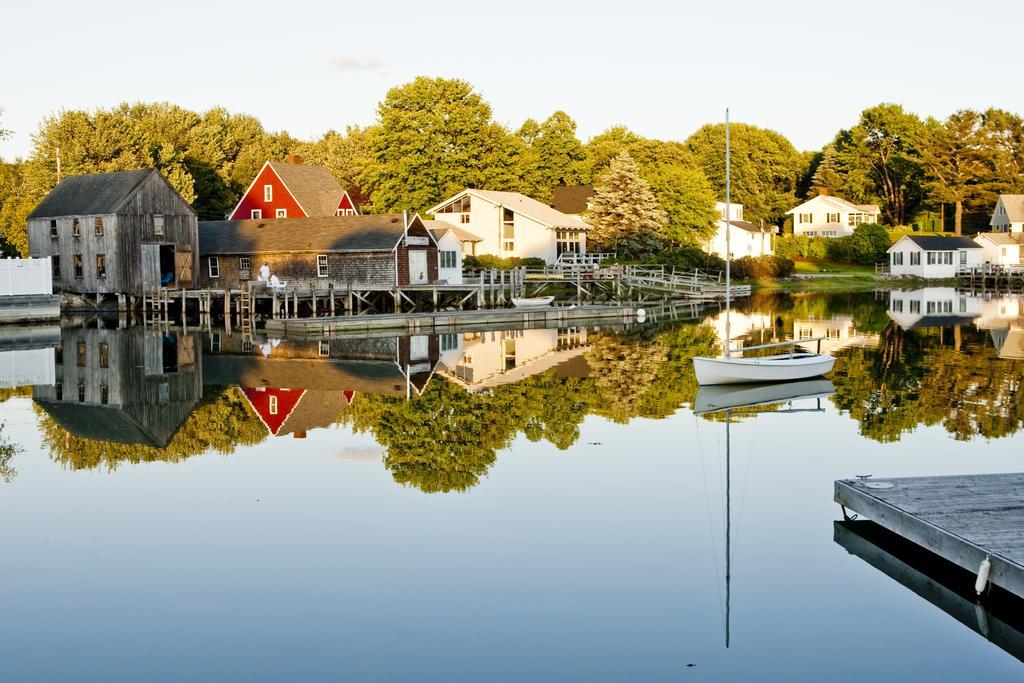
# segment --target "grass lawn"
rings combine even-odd
[[[847,274],[874,274],[874,266],[867,266],[856,264],[851,264],[839,263],[823,260],[795,260],[795,274],[802,274],[838,273]]]

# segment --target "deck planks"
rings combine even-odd
[[[976,572],[987,555],[992,561],[991,582],[1024,598],[1024,472],[989,475],[970,475],[836,481],[834,498],[838,503],[874,521],[880,525],[972,572]],[[893,488],[879,489],[868,487],[879,482],[891,483]]]

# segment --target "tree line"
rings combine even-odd
[[[0,163],[0,236],[7,252],[26,253],[25,216],[62,176],[156,166],[196,209],[202,219],[221,219],[229,212],[264,161],[298,154],[308,163],[325,165],[371,212],[421,211],[467,186],[521,192],[547,203],[557,185],[597,184],[594,238],[641,252],[698,243],[710,234],[717,218],[712,203],[724,196],[724,125],[707,124],[682,141],[654,140],[616,124],[583,143],[569,114],[557,110],[543,120],[526,119],[517,129],[495,122],[490,104],[465,80],[421,77],[387,91],[372,126],[330,130],[314,140],[302,141],[283,131],[267,131],[256,117],[215,108],[200,114],[170,103],[122,104],[108,109],[63,111],[43,119],[33,137],[29,157]],[[1024,118],[1004,110],[958,111],[946,119],[921,118],[896,104],[885,103],[866,109],[852,127],[842,130],[820,151],[800,152],[781,133],[738,122],[731,126],[733,201],[744,204],[746,220],[766,225],[783,225],[787,209],[822,191],[856,202],[880,204],[886,224],[906,226],[927,212],[949,208],[954,229],[980,225],[999,192],[1024,192]],[[608,206],[627,198],[635,215],[618,218]]]

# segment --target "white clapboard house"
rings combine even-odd
[[[705,251],[725,259],[727,238],[731,260],[748,256],[755,257],[773,254],[772,234],[770,229],[762,228],[743,219],[743,204],[729,204],[729,217],[726,217],[726,204],[718,201],[716,207],[720,217],[714,234],[705,246]]]
[[[982,247],[970,238],[934,235],[904,235],[888,249],[890,273],[896,276],[910,276],[928,279],[951,278],[956,276],[959,270],[973,268],[982,265]]]
[[[793,234],[811,237],[841,237],[851,235],[856,226],[865,223],[878,223],[880,219],[880,208],[873,204],[857,205],[839,197],[821,194],[785,212],[793,217]]]

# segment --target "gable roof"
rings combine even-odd
[[[998,201],[1003,205],[1006,212],[1007,219],[1011,222],[1024,222],[1024,194],[1001,194]]]
[[[278,176],[309,217],[335,216],[345,192],[338,182],[326,167],[272,161],[267,163]]]
[[[402,213],[362,216],[262,219],[203,221],[198,224],[200,255],[263,253],[290,251],[392,251],[403,236],[405,229]],[[409,224],[421,220],[415,215]]]
[[[587,224],[577,216],[570,216],[539,201],[517,192],[511,192],[487,190],[467,189],[431,208],[426,212],[433,215],[437,213],[440,208],[465,195],[474,196],[493,204],[508,208],[538,222],[551,229],[561,228],[575,230],[584,230],[588,228]]]
[[[593,185],[573,185],[571,186],[558,186],[553,189],[551,207],[566,214],[582,214],[587,210],[589,198],[595,193]]]
[[[1001,245],[1024,245],[1024,233],[994,232],[988,233],[980,233],[975,236],[975,241],[985,238],[994,244]]]
[[[888,249],[893,250],[898,244],[904,240],[909,240],[925,251],[952,251],[962,249],[981,249],[982,247],[973,240],[967,237],[959,236],[917,235],[905,235]]]
[[[858,205],[836,196],[830,195],[819,195],[802,203],[786,212],[787,215],[794,214],[809,204],[816,203],[822,203],[839,210],[850,212],[856,212],[877,214],[880,213],[880,208],[874,204],[870,204]]]
[[[64,178],[33,210],[27,218],[48,218],[79,215],[110,214],[115,213],[150,174],[157,173],[154,168],[138,170],[70,176]]]
[[[733,220],[728,223],[733,227],[739,228],[752,233],[758,233],[767,232],[756,225],[747,221],[739,220]],[[720,221],[721,223],[726,221]]]
[[[450,232],[461,242],[479,242],[484,240],[470,232],[457,226],[442,220],[423,220],[424,225],[439,238]]]

